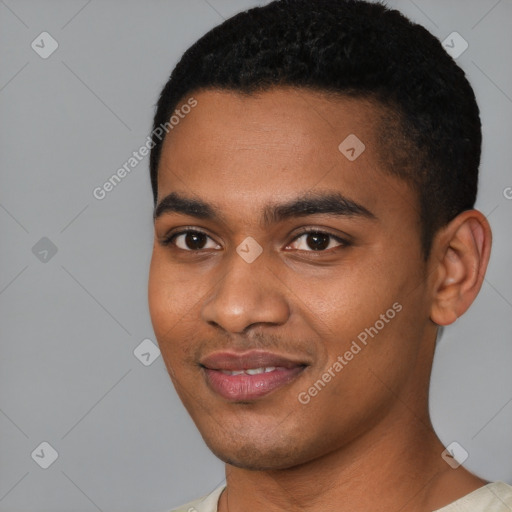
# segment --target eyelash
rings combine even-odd
[[[315,234],[324,235],[329,237],[340,244],[340,246],[326,250],[320,251],[314,251],[312,250],[303,252],[322,253],[326,253],[330,252],[334,249],[337,249],[341,247],[347,247],[351,245],[350,241],[332,233],[321,229],[313,228],[301,228],[299,232],[292,240],[289,245],[297,240],[301,237],[305,235],[311,234]]]
[[[311,250],[302,252],[321,253],[327,253],[340,247],[347,247],[351,245],[351,242],[332,233],[320,229],[312,228],[302,228],[298,234],[286,245],[289,246],[301,237],[310,234],[318,234],[327,236],[339,243],[340,246],[326,250],[318,251]],[[176,233],[172,233],[163,239],[160,243],[164,246],[174,245],[173,242],[178,236],[191,233],[204,235],[212,240],[213,240],[208,234],[200,230],[191,228],[189,229],[183,229]],[[193,252],[198,253],[202,251],[202,249],[195,250],[191,249],[187,250],[176,247],[178,249],[187,252]]]

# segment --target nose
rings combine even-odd
[[[212,325],[219,327],[229,333],[242,333],[252,326],[261,324],[270,325],[282,325],[288,320],[290,313],[289,305],[283,292],[284,285],[282,285],[265,261],[264,254],[250,264],[245,261],[235,252],[226,263],[225,272],[204,302],[201,311],[202,319]]]

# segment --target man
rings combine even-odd
[[[355,0],[282,0],[238,14],[206,34],[184,54],[161,93],[154,121],[151,173],[155,204],[155,241],[149,281],[150,313],[162,355],[177,392],[212,452],[226,463],[226,483],[209,496],[177,509],[197,512],[286,511],[511,511],[512,488],[502,482],[488,483],[453,462],[433,430],[428,411],[429,380],[438,327],[451,324],[468,309],[480,289],[489,258],[492,233],[485,217],[474,208],[481,143],[479,111],[471,88],[462,71],[430,33],[384,5]]]

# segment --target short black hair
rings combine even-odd
[[[479,112],[474,93],[463,71],[447,53],[438,39],[421,26],[412,22],[399,12],[380,3],[361,0],[276,0],[268,4],[239,13],[208,32],[185,52],[163,89],[157,103],[152,133],[167,121],[186,96],[201,90],[227,90],[247,94],[263,92],[279,85],[370,100],[382,109],[379,139],[387,170],[409,182],[417,195],[424,255],[428,257],[434,233],[462,211],[473,208],[476,198],[482,138]],[[157,175],[163,140],[154,136],[150,159],[150,173],[155,205],[157,198]]]

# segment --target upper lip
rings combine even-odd
[[[266,367],[276,367],[293,368],[299,366],[306,366],[307,363],[285,356],[269,352],[257,350],[242,352],[233,352],[227,351],[215,352],[208,355],[201,359],[200,365],[209,369],[231,371],[236,371]]]

